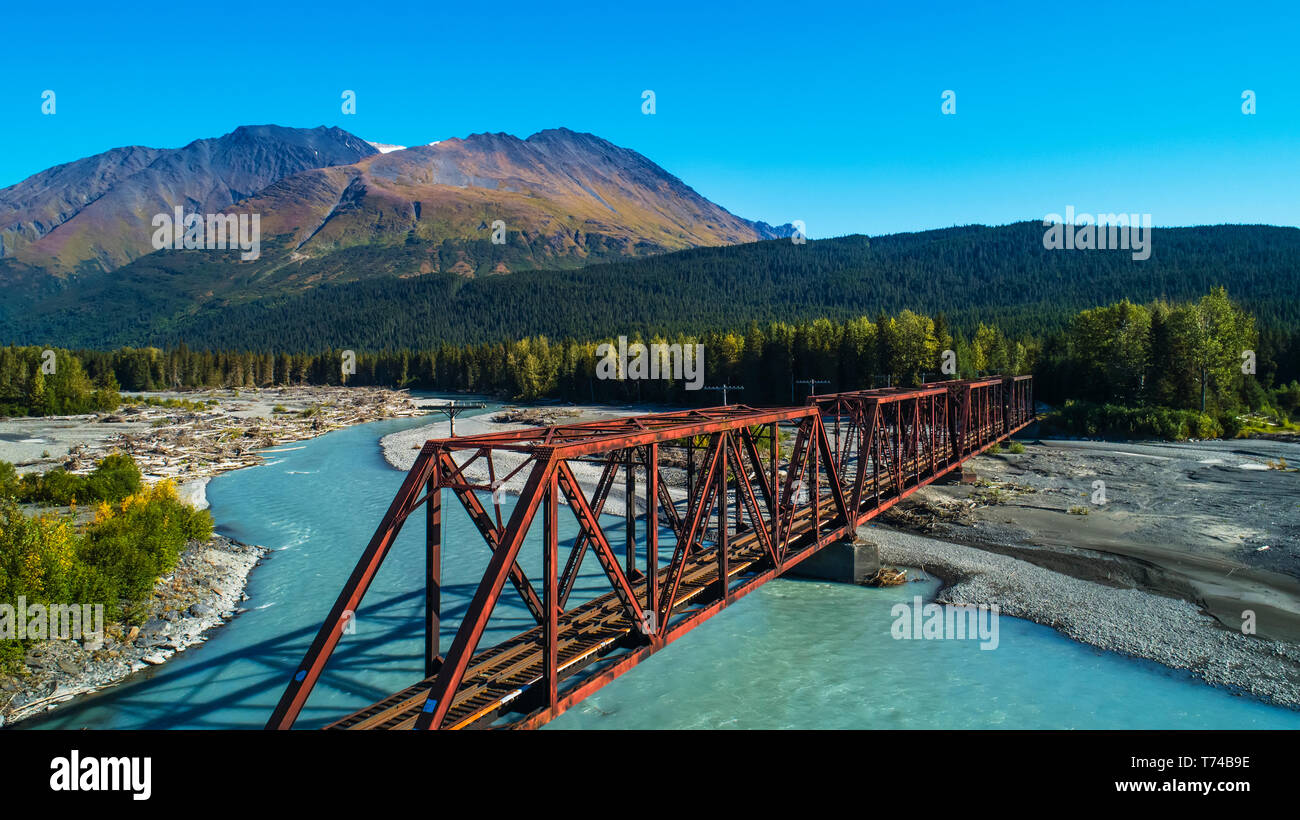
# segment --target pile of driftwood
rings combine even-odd
[[[864,585],[879,587],[902,585],[907,582],[906,571],[893,568],[882,567],[872,576],[864,581]]]
[[[492,422],[524,424],[535,426],[551,426],[561,424],[572,423],[581,415],[578,410],[570,408],[516,408],[503,409],[492,417]]]
[[[184,409],[144,404],[131,406],[126,413],[134,423],[146,423],[150,426],[106,438],[101,445],[76,447],[63,466],[71,472],[88,472],[102,456],[112,451],[131,455],[147,478],[185,481],[263,463],[258,451],[302,440],[359,423],[422,414],[406,392],[374,388],[319,387],[207,392],[186,396],[193,401],[216,401],[203,409]],[[256,413],[258,404],[275,407],[273,413]]]

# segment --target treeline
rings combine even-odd
[[[1012,337],[993,325],[979,324],[970,334],[954,330],[943,313],[932,317],[910,311],[837,321],[751,323],[742,331],[708,331],[697,334],[631,334],[627,344],[704,345],[703,386],[740,385],[728,399],[758,406],[802,401],[814,379],[816,392],[843,391],[987,374],[1035,374],[1037,397],[1055,405],[1071,400],[1122,407],[1164,407],[1207,414],[1230,434],[1236,428],[1231,418],[1247,409],[1286,419],[1300,412],[1300,337],[1277,330],[1258,330],[1254,317],[1230,299],[1224,288],[1214,288],[1197,300],[1178,304],[1159,299],[1145,305],[1126,300],[1076,313],[1064,329],[1039,336]],[[676,379],[601,379],[601,344],[617,344],[618,338],[553,340],[539,335],[513,341],[460,346],[446,343],[427,350],[331,351],[303,353],[142,348],[56,352],[57,374],[46,378],[44,392],[37,390],[40,360],[51,355],[36,348],[0,348],[0,360],[13,368],[0,373],[0,406],[46,412],[52,408],[109,407],[121,391],[343,384],[491,394],[515,400],[555,399],[585,402],[633,401],[695,405],[719,403],[715,392],[686,389],[689,372]],[[1205,427],[1179,417],[1150,427]]]
[[[119,403],[118,388],[109,371],[96,378],[89,377],[82,364],[84,356],[64,350],[52,350],[35,347],[0,347],[0,415],[72,415],[116,409]]]
[[[1268,390],[1284,369],[1293,372],[1295,351],[1276,347],[1276,336],[1260,337],[1253,317],[1230,300],[1224,288],[1216,288],[1198,301],[1180,304],[1158,301],[1146,306],[1124,300],[1108,306],[1085,310],[1076,315],[1066,332],[1053,335],[1045,342],[1038,371],[1038,394],[1050,400],[1071,398],[1131,405],[1147,404],[1215,412],[1266,404]],[[1279,357],[1291,358],[1283,369]]]
[[[714,392],[686,390],[685,379],[631,380],[601,379],[598,370],[601,343],[618,344],[615,336],[596,341],[552,340],[542,336],[508,342],[461,346],[446,344],[426,351],[350,351],[355,372],[344,373],[345,350],[316,353],[260,353],[244,351],[195,351],[181,345],[173,349],[141,348],[63,353],[84,368],[83,386],[103,385],[102,390],[148,391],[221,387],[246,388],[297,385],[367,385],[450,392],[469,391],[525,400],[548,398],[578,401],[645,401],[712,405],[720,400]],[[795,383],[814,378],[818,392],[921,383],[948,375],[965,376],[993,372],[1019,374],[1033,369],[1038,344],[1029,338],[1011,339],[992,326],[981,325],[968,337],[951,331],[944,316],[930,317],[905,310],[894,316],[862,317],[840,322],[822,319],[801,323],[750,324],[744,332],[716,331],[693,335],[633,335],[627,344],[704,345],[703,384],[744,386],[734,400],[750,404],[780,404],[802,399],[809,387]],[[18,383],[31,383],[31,363],[41,352],[34,348],[9,348],[9,356],[28,370],[14,379]],[[945,350],[953,350],[950,372],[942,371]],[[19,390],[12,402],[21,404],[23,393]]]
[[[1277,334],[1259,334],[1254,317],[1233,302],[1220,286],[1193,303],[1173,304],[1163,301],[1141,306],[1128,300],[1079,312],[1066,331],[1050,336],[1044,344],[1036,371],[1036,395],[1052,403],[1074,401],[1058,417],[1067,429],[1087,434],[1152,435],[1164,438],[1204,437],[1235,434],[1242,426],[1236,417],[1244,411],[1257,411],[1286,422],[1300,410],[1300,384],[1295,379],[1297,349]],[[1176,412],[1160,414],[1153,408],[1167,408]]]

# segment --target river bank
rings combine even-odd
[[[1297,474],[1268,467],[1297,448],[1282,442],[1204,442],[1180,444],[1047,441],[1026,443],[1024,453],[981,456],[967,464],[977,476],[974,482],[930,485],[902,503],[863,533],[881,545],[883,561],[923,568],[945,580],[939,601],[957,604],[997,604],[1004,613],[1054,627],[1075,640],[1185,670],[1208,682],[1300,709],[1300,580],[1296,578]]]
[[[248,575],[268,551],[218,535],[207,542],[191,542],[182,553],[175,570],[158,582],[142,625],[127,628],[120,624],[107,625],[102,636],[83,641],[53,640],[39,642],[26,653],[23,671],[17,677],[0,676],[0,726],[13,724],[55,708],[82,695],[100,691],[150,667],[161,665],[178,653],[206,641],[209,633],[240,614]]]
[[[77,416],[0,418],[0,459],[12,462],[20,473],[61,467],[73,473],[88,472],[103,455],[117,451],[133,456],[147,482],[168,478],[182,485],[231,470],[263,463],[267,450],[318,436],[344,427],[381,419],[423,415],[407,391],[364,387],[303,387],[252,389],[216,389],[196,391],[124,394],[124,404],[115,412]]]
[[[422,415],[407,392],[373,388],[301,387],[257,390],[211,390],[176,393],[134,394],[118,413],[67,417],[0,419],[0,460],[14,461],[20,472],[43,471],[58,467],[77,473],[89,472],[104,455],[117,451],[132,455],[147,482],[175,480],[181,500],[201,510],[207,507],[206,485],[213,476],[265,462],[291,444],[353,425],[380,419]],[[23,670],[15,677],[0,675],[0,725],[13,724],[88,694],[106,689],[199,643],[240,612],[249,575],[267,551],[217,534],[206,543],[192,542],[182,553],[174,572],[159,580],[140,626],[107,625],[103,637],[85,641],[57,640],[39,642],[26,653]],[[91,508],[76,511],[83,520]]]

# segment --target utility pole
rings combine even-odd
[[[450,437],[455,438],[455,418],[465,411],[473,409],[482,409],[487,406],[483,403],[459,403],[453,401],[440,405],[421,405],[417,408],[443,414],[448,418],[450,426]]]
[[[709,391],[721,391],[723,395],[723,400],[724,406],[727,405],[727,391],[732,390],[743,391],[744,387],[724,384],[719,386],[707,386],[701,389]]]
[[[820,380],[809,378],[811,379],[800,380],[795,383],[800,384],[807,384],[809,387],[809,391],[808,395],[811,396],[814,392],[815,386],[818,384],[830,384],[830,380]]]

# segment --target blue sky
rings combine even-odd
[[[1157,226],[1237,222],[1300,225],[1300,12],[1294,4],[1107,3],[1078,4],[1004,3],[869,4],[565,3],[400,4],[312,2],[158,6],[76,2],[7,8],[0,64],[0,187],[56,164],[129,143],[171,148],[245,124],[336,125],[372,141],[412,145],[486,130],[526,135],[556,125],[591,132],[642,153],[740,216],[778,224],[802,218],[811,237],[902,231],[971,223],[998,224],[1065,211],[1151,213]],[[57,114],[41,115],[41,91],[57,92]],[[340,112],[342,90],[357,91],[357,114]],[[1257,114],[1243,115],[1241,93],[1248,88],[1257,94]],[[641,114],[642,90],[656,92],[656,114]],[[941,114],[941,94],[956,91],[956,115]]]

